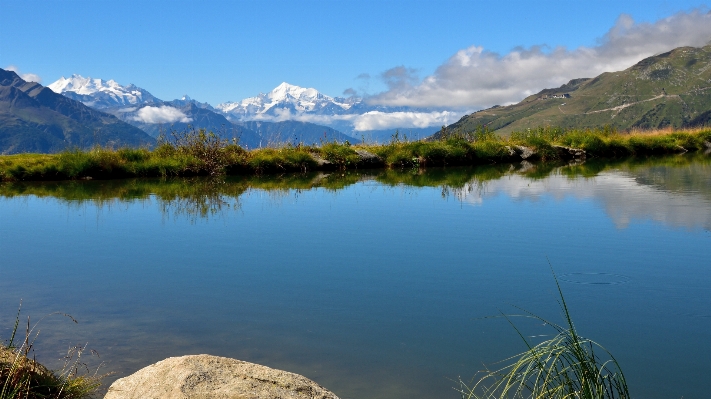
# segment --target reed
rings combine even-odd
[[[82,355],[86,348],[81,346],[71,347],[65,357],[64,366],[58,371],[51,371],[29,356],[33,349],[37,334],[31,326],[28,318],[24,338],[18,347],[15,341],[20,323],[20,311],[18,310],[13,330],[7,343],[0,343],[0,399],[78,399],[91,398],[97,391],[101,384],[101,379],[105,376],[100,376],[97,372],[89,373],[86,365],[82,359]],[[70,315],[63,315],[70,318],[76,322]]]
[[[564,317],[564,325],[557,324],[524,310],[526,317],[531,317],[550,325],[556,332],[555,337],[533,346],[512,322],[510,316],[503,315],[511,324],[528,348],[524,353],[505,359],[499,363],[504,365],[494,370],[485,370],[482,377],[470,387],[460,380],[460,392],[463,399],[500,399],[509,398],[522,399],[526,398],[537,399],[625,399],[630,398],[627,384],[619,364],[612,354],[598,343],[579,334],[574,324],[557,278],[553,272]]]

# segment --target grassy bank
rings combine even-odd
[[[31,327],[28,317],[24,337],[20,337],[20,315],[19,310],[9,340],[0,342],[0,399],[84,399],[93,397],[101,384],[102,377],[96,373],[91,374],[83,370],[86,366],[81,357],[86,348],[81,346],[70,348],[64,358],[64,366],[59,370],[50,370],[34,359],[34,343],[39,332],[35,330],[37,324]],[[75,321],[70,315],[63,315]],[[54,313],[47,316],[60,314]]]
[[[555,162],[573,159],[603,159],[703,151],[711,150],[711,129],[646,131],[619,133],[608,129],[586,130],[566,130],[555,128],[541,128],[514,133],[504,138],[482,129],[473,132],[444,134],[442,139],[434,141],[403,142],[394,138],[390,143],[381,145],[369,144],[356,145],[328,143],[318,146],[286,146],[279,148],[267,148],[248,151],[220,139],[214,134],[203,131],[191,131],[174,134],[172,139],[162,141],[154,150],[125,148],[119,149],[95,148],[87,151],[75,150],[54,154],[24,154],[0,156],[0,181],[40,180],[111,179],[116,178],[214,175],[280,174],[287,172],[304,172],[318,170],[380,168],[392,169],[452,165],[480,165],[522,161]]]

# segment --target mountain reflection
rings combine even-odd
[[[590,162],[583,164],[558,166],[523,164],[513,165],[505,164],[482,167],[412,170],[347,171],[330,173],[311,173],[279,176],[172,179],[139,179],[104,181],[26,182],[0,183],[0,197],[9,198],[27,196],[54,198],[69,204],[89,202],[101,207],[108,207],[112,204],[139,201],[157,201],[164,217],[186,218],[192,221],[222,216],[231,211],[240,209],[239,197],[251,190],[263,190],[275,198],[318,188],[335,192],[363,181],[374,181],[383,186],[418,187],[438,187],[445,198],[451,197],[474,205],[483,204],[489,199],[503,194],[515,200],[536,201],[544,197],[590,199],[600,204],[619,228],[624,228],[633,220],[652,220],[673,227],[711,230],[711,158],[701,156],[675,156],[645,160],[628,160],[613,162]]]

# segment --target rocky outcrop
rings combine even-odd
[[[355,149],[355,151],[360,158],[360,164],[366,166],[370,166],[375,167],[384,165],[383,160],[378,156],[374,154],[364,150],[359,149]]]
[[[323,158],[318,154],[314,152],[310,153],[312,157],[316,162],[319,168],[326,169],[332,168],[334,165],[329,161]]]
[[[513,146],[505,146],[508,152],[510,157],[515,157],[519,158],[523,160],[534,159],[538,156],[537,152],[532,148],[519,145]]]
[[[586,151],[582,149],[568,147],[564,146],[556,145],[552,145],[552,148],[557,151],[559,158],[568,160],[573,159],[585,159],[587,156]]]
[[[234,359],[207,355],[192,355],[169,358],[144,368],[131,375],[115,381],[110,387],[104,399],[260,399],[339,399],[336,395],[314,382],[300,375]]]

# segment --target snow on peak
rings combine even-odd
[[[303,99],[314,99],[322,96],[325,98],[331,98],[327,96],[324,96],[315,89],[309,89],[298,86],[291,85],[285,82],[283,82],[268,94],[266,96],[275,101],[282,101],[286,99],[290,96],[294,98]]]
[[[238,118],[250,118],[257,115],[277,113],[283,115],[286,111],[296,115],[300,114],[317,112],[326,108],[330,108],[334,106],[342,111],[344,111],[351,107],[351,104],[342,103],[331,97],[323,94],[313,88],[305,88],[287,83],[283,82],[268,93],[244,99],[238,102],[230,102],[219,104],[216,108],[222,111]]]
[[[283,101],[291,97],[297,99],[308,99],[312,100],[317,98],[332,99],[329,97],[323,95],[313,88],[304,88],[283,82],[269,93],[267,96],[274,101]]]
[[[48,86],[53,91],[83,102],[87,105],[100,109],[114,106],[125,105],[132,105],[157,101],[158,99],[153,96],[148,92],[131,84],[127,86],[123,86],[113,79],[106,81],[102,79],[80,76],[82,75],[74,74],[69,78],[62,77]]]

